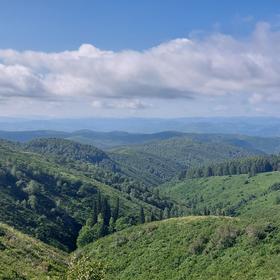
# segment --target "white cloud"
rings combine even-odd
[[[145,103],[138,99],[121,99],[119,100],[94,100],[91,104],[91,106],[94,108],[109,109],[128,109],[133,110],[144,109],[150,107],[152,107],[152,105],[148,103]]]
[[[148,106],[141,99],[154,98],[163,99],[217,97],[235,94],[237,98],[245,96],[249,102],[253,104],[263,101],[279,100],[280,81],[279,77],[280,69],[280,31],[272,31],[268,23],[258,23],[253,33],[248,38],[241,40],[228,35],[217,33],[202,39],[193,39],[183,38],[170,41],[142,52],[130,50],[117,52],[101,50],[91,45],[85,44],[75,51],[66,51],[58,53],[49,53],[30,51],[19,52],[14,50],[0,50],[0,98],[8,99],[16,97],[39,98],[58,100],[70,99],[91,100],[93,107],[142,109]]]

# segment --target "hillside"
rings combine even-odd
[[[64,139],[54,138],[43,138],[30,141],[23,145],[23,149],[30,152],[37,153],[41,154],[45,156],[50,156],[60,163],[75,162],[81,162],[99,165],[110,170],[117,169],[116,165],[109,157],[105,152],[91,145],[82,144],[72,141]]]
[[[0,279],[13,280],[41,280],[54,279],[61,279],[61,275],[63,275],[66,269],[68,256],[64,253],[37,240],[19,232],[16,230],[4,224],[0,223]]]
[[[280,184],[280,171],[273,172],[261,173],[251,177],[246,174],[229,176],[219,176],[204,178],[190,179],[186,179],[182,181],[166,183],[158,188],[162,194],[179,202],[186,205],[189,209],[190,213],[222,214],[234,216],[247,217],[257,220],[262,219],[266,221],[276,222],[280,216],[280,188],[276,187]]]
[[[106,184],[91,177],[91,171],[94,165],[90,164],[86,172],[83,168],[75,169],[75,165],[59,164],[51,159],[38,154],[27,152],[22,152],[15,150],[13,144],[11,147],[6,143],[0,147],[1,156],[0,161],[0,221],[4,222],[24,232],[32,235],[45,242],[66,250],[73,250],[76,246],[76,238],[81,227],[92,214],[94,205],[100,200],[104,202],[106,200],[106,205],[111,208],[112,212],[118,207],[118,218],[122,218],[125,226],[137,223],[141,206],[143,208],[147,218],[151,215],[155,218],[159,217],[161,211],[167,206],[173,206],[166,201],[160,199],[152,193],[135,188],[129,181],[124,181],[116,185]],[[107,179],[112,179],[114,178],[109,176]],[[124,188],[119,190],[117,186]]]
[[[136,149],[123,147],[113,151],[114,152],[109,153],[110,157],[121,166],[124,171],[130,176],[144,182],[150,186],[154,187],[165,182],[170,180],[175,177],[183,171],[184,171],[184,166],[176,162],[177,161],[170,160],[164,157],[142,151]]]
[[[188,137],[175,137],[167,140],[163,140],[151,142],[144,144],[112,149],[111,157],[116,159],[118,163],[124,162],[128,165],[133,166],[137,162],[145,162],[145,155],[146,157],[146,163],[141,165],[144,172],[149,163],[149,158],[153,156],[168,162],[177,170],[177,175],[185,168],[187,167],[214,162],[222,161],[226,159],[243,157],[262,153],[262,152],[255,150],[243,148],[226,143],[205,140],[201,141],[193,140]],[[167,168],[166,173],[171,172],[172,176],[172,168]],[[152,169],[157,170],[156,164]],[[126,155],[133,155],[133,157],[129,157]]]
[[[108,279],[124,280],[169,279],[175,280],[184,279],[211,279],[215,280],[234,279],[280,279],[280,269],[278,264],[280,260],[279,249],[279,230],[269,225],[260,226],[231,218],[221,217],[196,217],[175,218],[134,227],[101,239],[89,245],[82,252],[107,263],[108,269]]]

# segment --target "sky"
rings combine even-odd
[[[144,117],[249,116],[280,116],[279,106],[280,102],[280,1],[276,0],[234,0],[143,0],[139,1],[123,0],[114,1],[100,0],[47,0],[0,0],[0,115],[12,117]]]

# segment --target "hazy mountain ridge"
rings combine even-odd
[[[253,136],[270,137],[280,136],[280,118],[272,117],[212,117],[204,118],[195,117],[191,118],[175,118],[171,119],[155,118],[92,118],[70,119],[41,119],[34,120],[30,119],[10,118],[0,118],[0,130],[12,131],[35,130],[49,130],[73,132],[74,131],[84,129],[104,132],[117,131],[124,131],[132,133],[152,133],[164,131],[178,131],[190,133],[216,133],[239,134],[249,135]]]

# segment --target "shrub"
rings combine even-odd
[[[240,233],[239,230],[234,227],[230,225],[225,225],[227,226],[222,226],[217,229],[214,235],[211,240],[214,246],[219,249],[225,249],[231,247],[235,244],[236,239]]]
[[[275,198],[275,204],[278,205],[280,204],[280,197],[278,194]]]
[[[104,280],[105,278],[105,269],[104,265],[100,262],[93,260],[88,257],[83,256],[79,258],[73,257],[70,262],[69,268],[67,272],[66,279],[69,280]]]
[[[280,182],[278,182],[273,184],[269,187],[270,192],[271,191],[279,191],[280,189]]]
[[[189,248],[189,252],[194,255],[197,255],[202,253],[208,241],[209,240],[204,237],[199,237],[195,239],[194,239],[192,243],[190,244]]]

